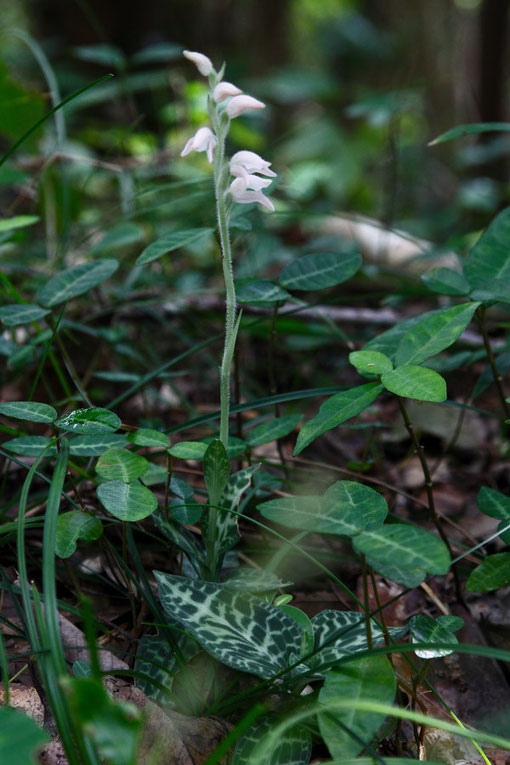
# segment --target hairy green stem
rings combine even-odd
[[[220,439],[226,449],[228,442],[230,398],[230,375],[235,346],[236,332],[236,299],[229,229],[229,216],[226,198],[228,177],[225,171],[225,139],[228,126],[223,126],[212,109],[211,117],[218,143],[214,155],[214,180],[216,203],[216,208],[223,274],[225,286],[226,315],[225,322],[225,334],[223,355],[220,368]]]

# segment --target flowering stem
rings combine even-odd
[[[226,133],[229,129],[222,125],[214,111],[211,115],[218,142],[215,152],[214,161],[214,178],[218,227],[220,241],[222,265],[225,287],[226,312],[224,349],[220,369],[220,439],[226,449],[228,442],[230,395],[230,374],[235,346],[236,336],[236,297],[233,273],[229,226],[229,217],[226,199],[228,174],[225,170],[225,162],[224,158]]]

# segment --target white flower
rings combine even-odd
[[[226,98],[240,95],[243,91],[236,86],[232,83],[228,82],[221,82],[213,89],[213,97],[215,102],[219,103],[225,100]]]
[[[246,178],[238,177],[230,184],[229,190],[234,200],[239,203],[246,204],[257,202],[271,211],[275,210],[273,203],[259,190],[248,189]]]
[[[242,177],[242,179],[246,185],[246,188],[258,191],[271,185],[272,181],[268,178],[262,178],[257,175],[249,174]]]
[[[198,52],[190,51],[186,50],[182,52],[184,56],[195,64],[198,70],[202,75],[207,76],[213,72],[214,70],[211,60],[205,55]]]
[[[250,174],[257,173],[270,177],[276,177],[276,173],[269,169],[272,163],[266,161],[254,152],[243,150],[234,154],[230,161],[230,173],[234,176],[238,176],[245,177]]]
[[[236,118],[246,110],[263,109],[266,105],[262,102],[248,95],[242,95],[237,95],[232,98],[226,107],[226,111],[230,119]]]
[[[198,151],[196,152],[206,151],[208,160],[211,164],[213,161],[213,151],[217,144],[217,140],[216,137],[209,127],[200,127],[193,137],[189,139],[181,153],[181,156],[185,156],[192,151]]]

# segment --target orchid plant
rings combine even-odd
[[[234,84],[223,80],[224,65],[218,73],[214,68],[210,59],[202,53],[186,50],[183,55],[195,64],[199,72],[209,78],[208,111],[212,127],[202,126],[186,144],[180,156],[187,156],[191,151],[205,152],[208,160],[213,166],[215,196],[223,273],[225,285],[226,305],[225,337],[223,354],[220,369],[220,440],[226,450],[228,442],[230,395],[230,374],[239,322],[236,318],[236,298],[229,227],[230,215],[233,201],[243,204],[259,203],[271,211],[275,209],[270,199],[261,191],[269,186],[276,173],[269,168],[271,164],[252,151],[243,150],[237,152],[228,160],[224,151],[231,121],[247,111],[265,108],[265,104],[252,96],[246,94]]]

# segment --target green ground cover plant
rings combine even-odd
[[[198,118],[182,132],[182,163],[170,175],[154,165],[47,161],[39,179],[42,190],[39,210],[7,216],[0,222],[3,384],[0,421],[2,465],[0,536],[5,556],[0,587],[9,609],[2,614],[0,760],[19,765],[37,762],[37,747],[56,736],[70,765],[190,762],[164,739],[166,724],[183,749],[191,746],[183,731],[183,718],[202,736],[206,720],[223,721],[222,736],[198,753],[196,762],[247,764],[369,763],[438,762],[427,750],[426,733],[432,728],[466,741],[488,763],[487,746],[510,749],[508,729],[465,726],[428,677],[432,662],[458,653],[509,663],[508,649],[458,640],[465,621],[450,608],[436,609],[449,586],[450,600],[465,607],[469,593],[489,593],[510,584],[510,496],[480,479],[476,494],[477,516],[499,520],[496,530],[473,542],[445,519],[435,492],[435,465],[412,418],[416,401],[455,412],[457,418],[447,437],[453,450],[465,416],[473,412],[490,421],[499,458],[508,461],[509,404],[503,375],[510,367],[507,333],[510,298],[510,207],[501,210],[453,267],[440,266],[401,282],[401,303],[413,304],[413,290],[428,310],[413,311],[382,332],[358,333],[354,341],[321,309],[322,296],[348,295],[360,283],[367,294],[381,291],[355,243],[307,232],[303,245],[293,245],[289,231],[307,217],[286,197],[280,174],[255,151],[246,127],[248,149],[231,136],[241,114],[264,111],[265,104],[228,81],[205,54],[184,50],[190,78],[200,76]],[[421,499],[377,477],[385,448],[379,434],[401,426],[420,472]],[[9,189],[17,172],[17,153],[39,128],[54,125],[62,157],[67,152],[58,115],[105,86],[102,78],[60,100],[28,126],[3,157],[3,185]],[[44,729],[9,703],[13,682],[26,672],[44,701]],[[293,603],[296,594],[316,575],[339,599],[311,613]],[[423,586],[433,598],[393,625],[385,610]],[[255,273],[242,264],[259,249],[284,250]],[[313,457],[324,452],[344,476],[320,478]],[[328,437],[345,432],[358,441],[349,461]],[[314,354],[343,375],[331,384],[313,364]],[[399,494],[420,505],[421,513],[403,512],[394,499]],[[81,645],[68,644],[64,622],[79,626]],[[495,408],[477,406],[477,395],[493,390]],[[152,718],[165,721],[149,747],[146,741]],[[441,137],[448,141],[482,128],[465,126]],[[213,296],[197,320],[192,300]],[[252,346],[256,367],[243,370],[243,357]],[[423,697],[433,695],[442,714],[432,714]],[[112,678],[125,680],[122,693],[114,692]],[[397,594],[383,597],[388,582]],[[474,331],[479,345],[464,341]]]

